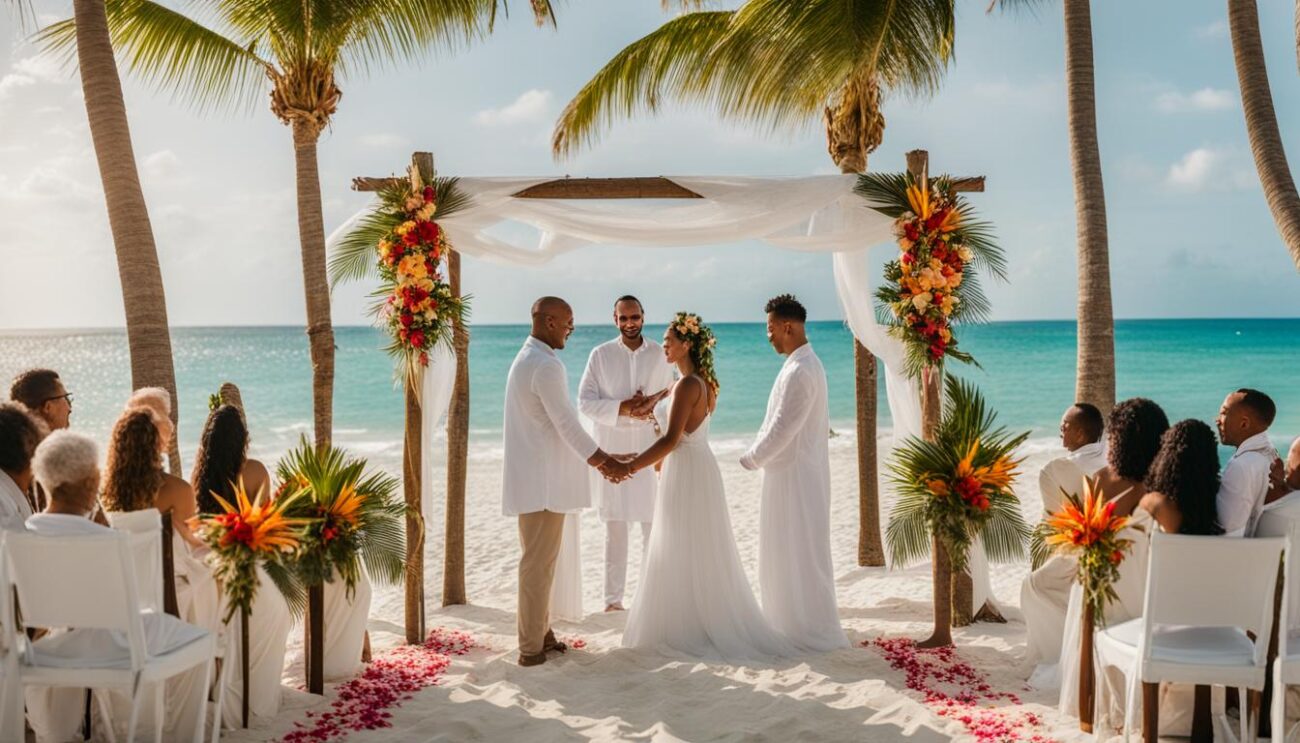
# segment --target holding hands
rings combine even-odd
[[[623,401],[620,405],[619,414],[638,420],[652,420],[654,407],[665,397],[670,393],[668,388],[647,396],[640,390],[631,398]]]

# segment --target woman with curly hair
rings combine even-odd
[[[796,647],[768,623],[755,599],[742,566],[732,530],[721,473],[708,441],[709,420],[716,405],[719,383],[713,371],[714,334],[696,315],[678,312],[665,332],[663,346],[666,358],[681,374],[669,398],[660,402],[655,413],[665,431],[654,444],[627,463],[608,467],[607,477],[622,478],[663,461],[650,541],[638,599],[631,608],[622,642],[623,646],[671,655],[734,661],[795,655]]]
[[[1147,491],[1138,506],[1154,518],[1163,532],[1194,535],[1222,535],[1224,531],[1218,522],[1216,498],[1220,482],[1220,472],[1215,432],[1201,420],[1187,419],[1176,424],[1163,435],[1160,449],[1144,481]]]
[[[1116,500],[1115,512],[1119,515],[1128,515],[1132,513],[1146,491],[1145,481],[1148,471],[1160,448],[1161,438],[1169,427],[1168,418],[1159,405],[1147,398],[1131,398],[1120,403],[1112,410],[1107,422],[1107,466],[1096,474],[1098,484],[1107,500]]]
[[[170,513],[173,529],[193,549],[203,549],[204,545],[190,530],[187,521],[197,513],[194,490],[182,479],[164,471],[163,464],[173,429],[168,410],[162,407],[160,400],[149,388],[136,392],[115,424],[110,437],[101,503],[106,512],[130,512],[153,508],[164,514]]]

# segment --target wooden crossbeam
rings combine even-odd
[[[517,198],[582,200],[587,199],[694,199],[703,197],[666,177],[582,178],[570,178],[566,177],[541,183],[522,190],[512,195]],[[371,192],[395,185],[408,183],[408,179],[404,177],[358,177],[353,179],[352,187],[354,191]],[[959,192],[983,192],[985,188],[985,176],[954,178],[954,189]]]

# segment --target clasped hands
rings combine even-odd
[[[658,402],[670,393],[669,388],[647,396],[639,389],[633,397],[623,401],[620,405],[619,414],[638,420],[653,420],[653,411]]]
[[[636,458],[637,454],[609,454],[604,461],[596,465],[597,470],[609,481],[616,484],[630,479],[634,474],[630,466],[631,462]]]

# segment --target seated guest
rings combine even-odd
[[[1218,524],[1216,496],[1220,486],[1220,476],[1214,432],[1206,423],[1189,418],[1176,424],[1163,435],[1160,450],[1150,468],[1145,483],[1147,490],[1138,507],[1151,515],[1163,532],[1193,535],[1220,535],[1225,532]]]
[[[235,503],[234,486],[242,480],[250,500],[262,488],[270,489],[270,475],[261,463],[247,458],[249,436],[241,415],[234,406],[222,404],[212,411],[205,423],[191,478],[200,513],[216,514],[224,512],[216,498],[217,494],[229,503]],[[259,717],[278,714],[281,698],[281,681],[288,638],[292,625],[292,616],[283,596],[263,569],[258,567],[259,585],[250,617],[249,646],[250,713]],[[225,703],[221,715],[226,727],[240,726],[242,717],[242,668],[236,663],[227,676]],[[232,621],[225,630],[234,635],[234,647],[240,647],[240,622]]]
[[[40,425],[23,405],[14,403],[0,404],[0,529],[11,529],[22,530],[25,522],[33,513],[28,496],[34,481],[32,458],[43,433]]]
[[[56,431],[44,440],[37,449],[33,464],[35,475],[50,498],[46,510],[27,519],[27,528],[34,533],[51,536],[99,535],[109,531],[89,517],[97,510],[100,479],[97,447],[87,436],[67,431]],[[74,737],[83,719],[84,690],[32,687],[26,693],[30,720],[39,740],[65,741]],[[201,668],[167,680],[167,716],[169,723],[164,736],[168,741],[188,736],[205,710],[205,694],[201,690],[203,672]],[[146,646],[151,654],[162,654],[193,638],[194,630],[170,615],[151,613],[144,614]],[[103,705],[96,705],[96,732],[109,725],[119,728],[119,735],[125,735],[130,708],[129,697],[122,692],[96,691],[96,695],[104,694]],[[81,639],[74,639],[56,631],[44,643],[48,653],[57,655],[62,644],[70,651],[86,647],[88,633],[99,633],[103,630],[80,630]],[[145,713],[139,718],[144,730],[151,729],[153,714]],[[104,637],[107,646],[125,646],[121,638]],[[113,710],[111,722],[98,714],[106,707]],[[151,700],[154,694],[147,687],[141,690],[144,699]],[[188,691],[184,695],[175,693],[180,687]]]
[[[13,381],[10,388],[10,399],[25,406],[43,425],[47,432],[67,429],[70,425],[70,417],[72,410],[72,396],[63,385],[57,373],[49,369],[38,368],[29,370],[18,375]],[[45,507],[46,497],[37,482],[26,493],[32,511],[40,511]]]
[[[1067,451],[1066,455],[1053,460],[1043,467],[1039,476],[1039,486],[1044,512],[1048,514],[1058,512],[1063,502],[1063,491],[1077,495],[1081,492],[1083,478],[1092,476],[1107,465],[1105,444],[1102,440],[1104,421],[1100,411],[1093,405],[1086,403],[1076,403],[1067,410],[1061,419],[1060,429],[1061,441]]]
[[[1097,482],[1107,500],[1121,499],[1115,511],[1131,512],[1145,490],[1142,483],[1159,448],[1161,435],[1168,429],[1167,417],[1159,406],[1146,398],[1134,398],[1120,403],[1113,409],[1105,427],[1107,438],[1106,454],[1108,464],[1096,473]],[[1055,666],[1062,655],[1062,643],[1071,591],[1076,582],[1077,564],[1075,558],[1054,556],[1023,580],[1021,594],[1021,606],[1026,625],[1028,662],[1046,664],[1034,672],[1032,684],[1048,689],[1058,683],[1058,672],[1065,672]]]
[[[165,471],[162,463],[175,429],[170,417],[170,397],[162,388],[143,388],[132,395],[123,414],[116,423],[110,441],[103,504],[107,511],[132,511],[155,507],[162,514],[171,514],[174,531],[194,549],[203,549],[204,545],[191,531],[187,521],[198,512],[194,490],[182,479]]]
[[[1271,398],[1258,390],[1240,389],[1225,398],[1216,420],[1221,444],[1237,448],[1224,470],[1217,498],[1219,522],[1226,536],[1252,536],[1270,487],[1270,472],[1277,454],[1266,434],[1274,419],[1277,410]]]
[[[1300,436],[1291,443],[1285,463],[1281,459],[1274,460],[1270,473],[1270,490],[1265,502],[1271,503],[1293,493],[1300,492]]]

